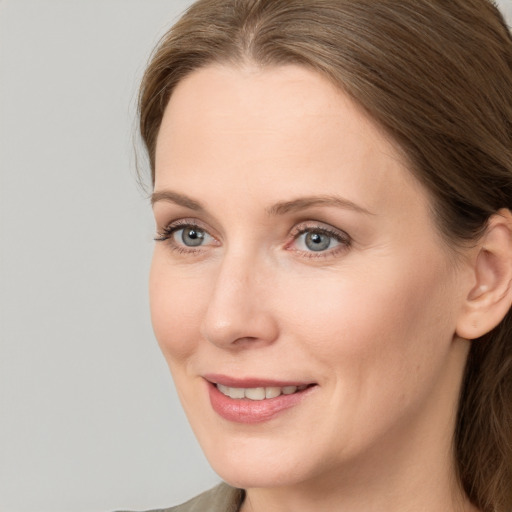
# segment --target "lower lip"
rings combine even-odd
[[[220,392],[214,384],[207,382],[210,400],[213,410],[223,418],[232,422],[248,424],[264,422],[272,419],[282,412],[299,404],[316,386],[312,386],[292,394],[286,395],[283,394],[277,397],[263,400],[237,399],[233,399]]]

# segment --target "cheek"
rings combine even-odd
[[[157,248],[153,257],[150,274],[149,287],[151,318],[155,336],[164,355],[169,365],[183,363],[196,351],[198,339],[197,335],[199,322],[203,315],[201,295],[204,294],[204,284],[185,272],[180,272],[180,268],[169,262],[165,256]]]
[[[337,436],[343,439],[352,439],[355,448],[388,432],[392,425],[404,424],[404,418],[418,414],[435,393],[434,389],[441,380],[446,369],[454,328],[451,293],[443,280],[449,278],[442,266],[435,268],[431,265],[428,273],[407,272],[400,266],[380,265],[375,271],[368,265],[360,272],[350,272],[341,277],[332,275],[309,286],[296,289],[290,298],[295,307],[288,326],[293,330],[295,343],[304,355],[303,359],[313,363],[319,370],[322,386],[330,391],[330,406],[334,431],[345,433],[349,437]]]
[[[455,326],[450,287],[447,283],[450,275],[441,261],[436,265],[434,258],[421,272],[418,266],[409,265],[410,271],[402,265],[367,265],[360,271],[355,270],[338,275],[333,273],[313,282],[303,281],[299,288],[290,285],[287,289],[293,292],[289,298],[289,321],[299,339],[315,359],[320,360],[334,372],[346,372],[357,373],[367,383],[374,380],[377,387],[384,382],[395,382],[410,378],[423,368],[439,364],[451,341]]]

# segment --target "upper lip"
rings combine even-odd
[[[305,386],[310,385],[315,383],[311,381],[291,380],[281,380],[253,377],[239,378],[218,374],[206,374],[202,377],[213,384],[220,384],[224,386],[235,388],[249,388],[268,387]]]

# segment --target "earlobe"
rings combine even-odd
[[[490,331],[500,323],[512,305],[512,215],[509,209],[502,209],[490,217],[484,234],[478,243],[476,255],[472,263],[472,274],[474,278],[474,283],[466,297],[463,309],[457,323],[456,335],[466,339],[476,339]]]

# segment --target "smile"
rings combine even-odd
[[[217,389],[223,394],[233,399],[242,399],[246,398],[251,400],[258,401],[280,397],[280,395],[291,395],[299,391],[306,389],[307,385],[295,386],[293,385],[281,387],[274,386],[266,387],[255,387],[251,388],[231,387],[220,384],[216,384]]]
[[[319,386],[315,383],[287,382],[272,381],[257,379],[241,379],[231,378],[224,376],[210,375],[205,378],[209,397],[212,408],[220,417],[231,422],[248,424],[259,423],[271,420],[282,414],[287,410],[297,407]]]

